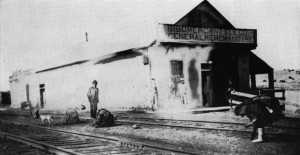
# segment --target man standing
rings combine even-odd
[[[95,79],[92,83],[93,85],[88,91],[87,96],[89,100],[90,104],[90,107],[91,111],[90,109],[91,118],[92,118],[96,119],[97,105],[99,101],[98,97],[99,91],[97,87],[97,82]]]
[[[152,91],[151,89],[152,96],[151,100],[152,104],[152,109],[153,111],[157,110],[158,106],[158,93],[155,80],[154,77],[152,80],[151,78],[151,83]]]
[[[177,88],[178,86],[178,91],[181,99],[181,103],[186,105],[187,104],[187,100],[186,93],[187,92],[186,87],[184,82],[184,78],[180,78],[180,83],[178,83]]]
[[[234,92],[232,80],[231,82],[231,79],[229,79],[227,93],[226,91],[227,99],[229,102],[231,109],[232,107],[232,97],[231,93]]]

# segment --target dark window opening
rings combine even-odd
[[[171,60],[171,71],[172,75],[178,75],[183,76],[183,62],[178,60]]]
[[[212,65],[211,63],[202,63],[201,66],[201,71],[211,71]]]
[[[44,108],[45,104],[45,84],[40,84],[40,100],[41,108]]]
[[[178,85],[180,82],[180,78],[183,78],[183,62],[178,60],[172,60],[170,61],[171,65],[171,79],[172,83],[170,92],[173,97],[179,97],[178,86]]]

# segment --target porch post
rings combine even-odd
[[[268,73],[269,84],[269,88],[272,89],[274,89],[274,76],[273,71],[272,71]]]
[[[252,89],[256,89],[256,78],[254,73],[252,74],[251,75],[251,87]]]
[[[243,53],[239,55],[238,60],[238,72],[239,80],[238,85],[239,83],[239,89],[237,89],[241,91],[245,90],[248,90],[250,88],[249,69],[249,57],[248,53]]]

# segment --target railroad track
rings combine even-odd
[[[16,140],[16,138],[13,138],[14,136],[7,133],[0,132],[0,154],[5,155],[14,155],[18,154],[27,155],[37,155],[35,154],[44,155],[52,155],[54,154],[45,149],[39,149],[36,144],[34,148],[32,145],[31,145],[24,143],[23,140]]]
[[[201,123],[219,124],[225,124],[236,125],[240,125],[244,126],[245,124],[246,123],[231,122],[213,121],[197,120],[187,120],[171,119],[164,119],[160,118],[156,119],[147,117],[140,117],[124,116],[119,116],[118,118],[130,120],[140,120],[157,121],[169,121],[180,122],[178,123],[182,122],[186,122]],[[276,125],[270,125],[270,127],[274,128],[291,129],[300,130],[300,128],[298,127],[292,127]]]
[[[253,129],[249,128],[245,128],[245,123],[227,122],[208,121],[194,120],[187,120],[165,119],[158,119],[138,117],[119,116],[117,122],[124,124],[137,124],[151,126],[155,126],[172,127],[176,128],[197,129],[212,130],[225,131],[229,131],[240,132],[251,133]],[[267,126],[266,129],[267,133],[266,134],[274,135],[279,134],[296,135],[300,135],[300,128],[295,127],[277,126]]]
[[[161,119],[163,118],[156,119],[145,117],[120,116],[118,116],[118,120],[116,122],[129,125],[138,124],[142,126],[152,126],[177,128],[186,129],[193,129],[212,130],[216,131],[235,132],[248,133],[252,133],[252,128],[245,128],[245,124],[244,123],[232,122],[210,121],[198,120],[189,120],[167,119]],[[266,134],[273,135],[300,135],[300,128],[298,127],[289,127],[285,126],[271,125],[273,126],[268,126],[265,128]],[[27,115],[23,115],[21,116],[28,117],[28,115]],[[61,118],[64,116],[55,116]],[[14,115],[20,115],[18,114],[11,114]],[[85,119],[91,119],[89,118],[82,118]]]
[[[149,144],[126,141],[118,139],[109,138],[95,135],[89,135],[76,132],[67,131],[47,128],[39,126],[0,120],[0,134],[7,139],[23,143],[33,150],[32,146],[33,147],[47,153],[60,154],[69,154],[73,155],[90,154],[197,154],[199,153],[189,152],[172,148],[168,148]]]

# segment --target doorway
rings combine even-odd
[[[211,64],[201,64],[202,78],[202,92],[203,106],[211,106],[213,103],[212,99],[213,95],[212,93],[213,93],[212,83],[211,72],[211,66],[212,68]]]
[[[45,84],[40,84],[40,100],[41,108],[44,108],[45,104]]]
[[[227,78],[226,82],[228,83],[229,79],[232,83],[233,90],[234,89],[238,91],[239,89],[239,77],[238,64],[238,60],[236,56],[232,54],[233,55],[229,55],[229,61],[227,61],[228,66],[226,71],[227,75],[228,80]]]

